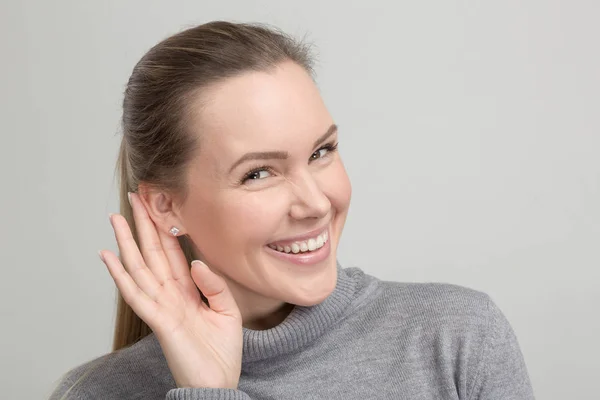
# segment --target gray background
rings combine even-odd
[[[538,399],[598,399],[600,344],[598,269],[600,265],[600,77],[600,2],[567,0],[519,1],[300,1],[2,1],[0,16],[0,110],[2,191],[0,253],[1,397],[9,399],[45,398],[62,372],[110,350],[116,296],[113,282],[95,252],[101,248],[117,249],[106,215],[118,210],[114,176],[122,90],[134,64],[151,45],[184,27],[214,19],[268,22],[315,42],[320,52],[318,79],[324,97],[341,130],[341,150],[353,184],[354,198],[338,256],[344,266],[357,266],[386,280],[451,282],[488,292],[510,319],[519,339]]]

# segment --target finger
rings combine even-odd
[[[131,277],[139,288],[147,294],[150,298],[155,299],[161,287],[151,271],[147,267],[139,251],[137,244],[134,239],[128,224],[124,217],[118,214],[112,214],[109,218],[114,229],[115,235],[125,270]]]
[[[191,278],[190,269],[188,262],[177,238],[159,229],[158,234],[164,251],[171,269],[172,278],[182,286],[187,291],[197,292],[197,288]]]
[[[207,299],[212,310],[221,314],[227,315],[240,318],[240,312],[236,302],[225,280],[211,271],[206,264],[198,260],[192,261],[191,274],[193,280]]]
[[[172,278],[171,269],[169,265],[168,260],[165,254],[154,223],[151,219],[143,203],[140,199],[137,193],[130,193],[131,204],[135,221],[142,256],[147,266],[152,272],[161,286],[166,281]]]
[[[152,325],[152,318],[155,314],[157,310],[157,303],[155,302],[142,291],[125,269],[117,256],[108,251],[99,252],[100,257],[103,261],[126,303],[130,305],[134,312],[150,326]]]

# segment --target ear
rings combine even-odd
[[[180,215],[180,211],[175,205],[173,196],[163,192],[151,188],[146,185],[141,184],[138,189],[138,194],[140,199],[144,205],[151,219],[155,224],[157,229],[170,235],[171,228],[175,226],[179,231],[177,236],[186,234]]]

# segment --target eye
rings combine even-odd
[[[256,168],[247,173],[240,181],[240,183],[246,183],[247,181],[258,180],[266,178],[270,176],[271,175],[270,168],[265,166],[257,168]]]
[[[324,157],[328,155],[328,154],[337,150],[338,144],[329,143],[323,146],[313,153],[310,158],[310,162]]]

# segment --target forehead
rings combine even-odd
[[[311,77],[303,68],[292,62],[287,62],[268,72],[249,72],[226,80],[212,87],[202,94],[203,102],[201,111],[194,113],[191,122],[192,134],[199,134],[200,152],[204,157],[213,158],[218,155],[219,163],[226,163],[249,151],[257,151],[301,149],[312,146],[314,140],[324,133],[333,122],[325,106],[318,90]]]

